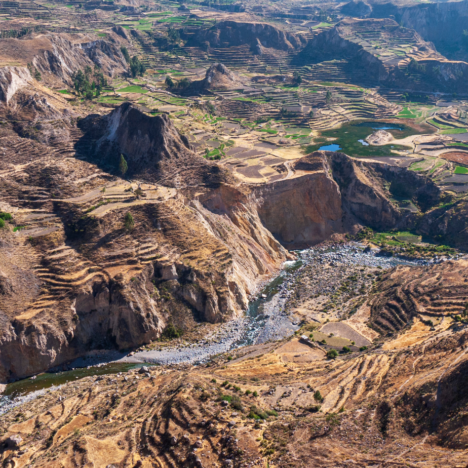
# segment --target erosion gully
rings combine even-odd
[[[262,287],[255,299],[251,301],[244,316],[222,325],[214,333],[195,344],[189,344],[184,347],[179,346],[158,351],[145,351],[133,353],[121,353],[114,351],[96,352],[73,362],[70,370],[59,372],[47,372],[31,378],[18,381],[7,385],[5,391],[0,397],[0,415],[49,391],[58,390],[62,384],[89,376],[95,376],[123,372],[146,365],[201,364],[208,361],[214,356],[240,347],[282,339],[293,334],[300,327],[298,323],[291,319],[284,309],[285,303],[292,290],[295,278],[304,266],[314,262],[331,262],[376,267],[387,269],[400,264],[416,266],[424,262],[411,261],[393,257],[381,257],[369,252],[364,252],[364,246],[356,242],[344,245],[313,248],[295,252],[298,260],[286,262],[278,275]]]

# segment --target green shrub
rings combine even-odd
[[[313,394],[315,400],[321,402],[323,401],[323,398],[319,390],[317,390],[316,392],[315,390],[314,396]]]
[[[0,218],[0,229],[4,228],[5,226],[5,222],[4,220]]]
[[[349,347],[345,346],[343,346],[342,351],[343,353],[347,353],[351,352],[351,349]]]
[[[252,394],[253,397],[258,397],[258,395],[257,391],[254,391]]]
[[[231,403],[232,399],[232,396],[228,395],[221,395],[219,399],[221,401],[228,401],[226,402]]]
[[[359,352],[360,350],[361,352],[367,350],[368,349],[367,346],[363,346],[359,348]]]
[[[255,406],[251,406],[250,411],[248,415],[249,418],[256,419],[267,419],[269,415],[264,411]]]
[[[231,407],[232,407],[237,410],[242,411],[243,409],[242,402],[238,395],[233,395],[231,399]]]
[[[128,212],[125,216],[125,220],[124,224],[126,229],[129,230],[133,229],[134,227],[134,220],[132,215]]]
[[[164,330],[163,331],[161,337],[164,339],[169,340],[176,339],[182,336],[183,334],[183,330],[177,327],[172,324],[168,324]]]
[[[0,219],[1,219],[5,221],[9,221],[13,219],[13,217],[10,213],[4,212],[0,212]]]
[[[328,359],[335,359],[338,355],[338,351],[334,349],[332,349],[328,351],[326,355]]]
[[[124,157],[122,153],[120,156],[119,166],[119,170],[122,176],[124,176],[128,170],[128,166],[127,162]]]

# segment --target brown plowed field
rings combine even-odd
[[[462,152],[452,152],[448,153],[442,154],[439,157],[455,163],[464,165],[468,166],[468,153]]]

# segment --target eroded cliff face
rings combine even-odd
[[[281,244],[290,249],[304,248],[319,243],[337,233],[343,233],[341,196],[339,186],[324,172],[317,172],[309,174],[304,174],[254,189],[252,196],[257,205],[260,218],[265,226]]]
[[[196,35],[190,38],[190,43],[197,45],[202,45],[208,41],[211,47],[229,47],[242,45],[246,44],[250,45],[253,51],[257,51],[263,47],[268,48],[289,51],[297,50],[301,48],[305,45],[306,41],[302,36],[290,33],[266,23],[229,21],[222,21],[207,30],[202,29],[197,32]]]
[[[29,62],[42,74],[42,79],[46,84],[57,85],[63,83],[72,86],[72,75],[79,70],[84,70],[86,66],[94,67],[99,66],[106,76],[114,76],[125,72],[128,67],[120,50],[120,44],[127,41],[114,32],[109,35],[109,40],[103,40],[89,35],[81,34],[72,35],[64,34],[33,34],[20,39],[0,39],[3,56],[9,58],[17,63],[22,63],[25,68]]]

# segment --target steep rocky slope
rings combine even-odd
[[[106,40],[83,34],[55,34],[49,33],[28,35],[18,39],[0,39],[0,67],[13,65],[25,67],[29,64],[41,73],[43,81],[48,85],[62,86],[64,84],[72,85],[72,74],[89,66],[93,68],[97,66],[101,68],[104,74],[108,76],[115,76],[126,71],[127,66],[124,58],[120,50],[120,43],[126,43],[125,39],[112,31]]]
[[[334,234],[355,233],[364,225],[377,230],[402,229],[410,227],[424,230],[431,226],[432,232],[437,231],[432,221],[437,217],[437,206],[440,202],[442,194],[439,188],[429,179],[405,168],[352,158],[342,153],[319,151],[302,158],[290,165],[290,175],[281,180],[253,188],[252,196],[258,208],[260,218],[267,229],[272,232],[281,243],[289,248],[301,248],[321,242]],[[401,208],[396,202],[391,200],[396,197],[411,200],[419,207],[420,211],[418,215]],[[457,218],[450,218],[447,214],[446,232],[460,232],[462,220]],[[463,236],[458,236],[455,245],[464,246]]]
[[[347,71],[351,79],[360,79],[362,69],[366,70],[366,80],[391,87],[429,91],[466,92],[466,78],[468,74],[468,63],[448,60],[437,52],[432,44],[423,40],[414,30],[403,28],[393,19],[344,19],[333,28],[314,36],[298,57],[298,61],[303,64],[317,63],[323,61],[335,59],[348,60]]]
[[[213,47],[229,47],[242,45],[246,44],[251,46],[252,50],[257,53],[261,53],[262,47],[286,51],[292,51],[301,49],[305,45],[306,41],[301,35],[297,35],[283,30],[268,23],[229,21],[220,21],[212,27],[208,29],[200,29],[192,36],[187,36],[190,45],[195,45],[202,46],[207,42]]]

